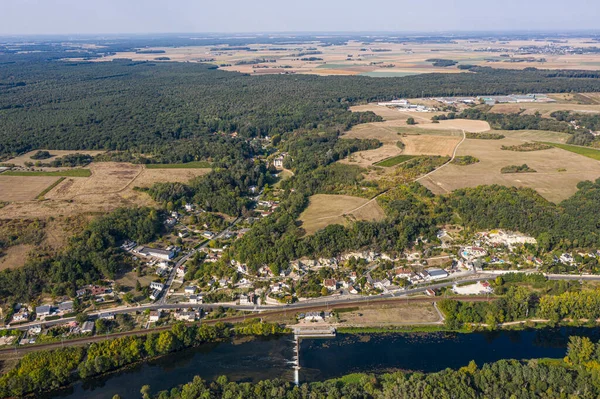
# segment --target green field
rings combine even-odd
[[[596,160],[600,160],[600,150],[592,148],[573,145],[553,143],[548,142],[544,142],[544,144],[552,145],[552,146],[581,155]]]
[[[184,169],[207,168],[211,168],[211,163],[204,161],[197,161],[193,162],[184,163],[176,164],[146,164],[146,169]]]
[[[3,173],[3,175],[10,176],[46,176],[69,177],[87,177],[91,176],[91,171],[88,169],[68,169],[70,170],[56,171],[7,171]]]
[[[392,157],[376,163],[373,165],[377,166],[388,167],[392,167],[416,157],[417,156],[411,155],[397,155],[399,156]]]
[[[61,177],[51,185],[41,192],[36,198],[36,199],[41,200],[43,200],[45,195],[55,187],[67,178],[65,177]]]

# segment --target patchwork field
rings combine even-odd
[[[26,178],[18,176],[9,176],[2,174],[0,177],[0,201],[12,202],[15,201],[28,201],[33,200],[44,190],[55,182],[59,178],[48,176],[27,176]]]
[[[527,136],[537,136],[538,132],[527,133],[523,132],[516,133],[506,132],[511,136],[501,140],[483,140],[467,139],[459,148],[457,152],[459,156],[470,155],[478,158],[480,162],[472,165],[462,166],[450,164],[420,181],[435,193],[439,194],[449,192],[459,188],[470,187],[486,184],[497,184],[509,186],[519,186],[533,188],[550,201],[558,202],[567,198],[577,191],[576,184],[583,180],[594,180],[600,177],[600,162],[577,154],[556,148],[539,151],[525,152],[503,151],[500,147],[522,144]],[[526,164],[538,173],[501,174],[500,169],[509,165],[520,165]],[[564,136],[558,134],[554,141],[564,140]]]
[[[425,73],[461,73],[457,66],[461,64],[478,65],[504,69],[523,69],[529,67],[549,69],[600,69],[600,54],[575,54],[557,55],[549,54],[523,55],[518,52],[519,48],[525,46],[548,46],[550,41],[521,40],[507,41],[479,40],[475,41],[457,40],[449,43],[388,43],[384,42],[368,43],[353,41],[339,45],[324,45],[318,42],[281,45],[249,44],[247,49],[230,49],[225,46],[156,47],[152,50],[163,50],[160,54],[120,52],[94,61],[110,61],[123,58],[144,61],[206,62],[216,65],[226,65],[221,69],[259,75],[268,74],[289,73],[333,75],[395,76],[399,77]],[[579,47],[588,47],[598,45],[590,39],[580,38],[564,38],[564,45]],[[432,66],[431,58],[453,59],[459,64],[451,67]],[[510,56],[511,57],[499,57],[498,49]]]
[[[351,220],[382,220],[385,216],[384,212],[376,201],[369,201],[368,199],[343,195],[332,195],[318,194],[310,197],[309,205],[299,218],[302,223],[302,228],[309,234],[314,234],[315,232],[333,224],[345,224]]]
[[[208,173],[211,169],[147,169],[142,165],[135,165],[126,163],[102,162],[88,165],[91,172],[91,177],[68,177],[44,195],[45,201],[34,201],[35,197],[47,187],[56,181],[56,177],[44,177],[28,176],[24,177],[0,176],[0,200],[12,202],[0,210],[0,217],[9,218],[15,218],[34,217],[45,218],[49,216],[70,216],[79,214],[108,212],[118,207],[140,205],[154,206],[155,205],[148,195],[134,190],[133,187],[148,187],[157,182],[186,182],[195,177]],[[19,196],[15,194],[20,188],[23,192]],[[28,183],[23,189],[23,180]],[[4,196],[5,193],[13,194]]]
[[[453,129],[462,130],[475,133],[487,131],[491,129],[489,122],[477,120],[457,119],[452,120],[442,120],[437,123],[426,123],[422,124],[420,123],[415,126],[421,129],[436,130],[449,130]]]
[[[81,154],[87,154],[93,156],[104,153],[106,151],[93,151],[79,150],[75,151],[67,150],[49,150],[51,157],[40,161],[46,163],[51,161],[56,158],[66,155],[78,153]],[[20,166],[25,166],[25,162],[30,162],[34,163],[39,160],[31,159],[31,156],[35,154],[39,150],[34,150],[20,156],[7,160],[6,163],[14,164]],[[55,168],[48,168],[48,170],[55,170]]]
[[[600,104],[585,104],[563,103],[523,103],[519,104],[497,104],[492,107],[491,112],[502,113],[513,113],[522,112],[526,115],[532,115],[538,112],[543,116],[550,117],[550,114],[556,111],[572,111],[578,113],[600,113]]]

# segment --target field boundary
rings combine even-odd
[[[58,179],[52,184],[45,189],[37,196],[36,195],[36,200],[43,200],[45,195],[58,185],[67,178],[65,177],[61,177]]]
[[[580,155],[595,160],[600,161],[600,150],[590,147],[579,146],[575,145],[558,143],[544,142],[538,142],[540,143],[550,145],[554,147]]]

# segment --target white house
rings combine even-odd
[[[194,286],[187,286],[186,288],[185,286],[184,293],[187,295],[192,295],[196,293],[197,288]]]
[[[164,284],[163,284],[159,282],[151,282],[150,285],[150,289],[155,290],[162,291],[164,288]]]
[[[149,321],[151,322],[155,322],[159,321],[160,318],[162,314],[163,313],[159,310],[155,310],[157,311],[151,311],[149,317]]]

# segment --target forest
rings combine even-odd
[[[74,150],[105,149],[152,154],[158,163],[218,158],[227,150],[218,145],[213,153],[213,143],[221,143],[220,134],[238,133],[238,137],[225,139],[236,148],[244,138],[281,134],[302,128],[312,129],[338,125],[343,131],[355,124],[380,120],[374,113],[351,113],[347,107],[356,103],[406,97],[544,92],[600,91],[600,80],[595,76],[575,71],[513,70],[496,70],[489,68],[472,68],[471,73],[451,74],[428,74],[398,78],[291,76],[276,75],[252,76],[217,70],[213,66],[189,63],[162,63],[117,61],[109,62],[71,62],[40,61],[36,62],[8,62],[0,65],[0,116],[3,122],[0,128],[0,156],[6,157],[41,148]],[[172,146],[168,143],[175,143],[175,157],[168,154]],[[178,143],[182,141],[192,143],[191,148]]]

